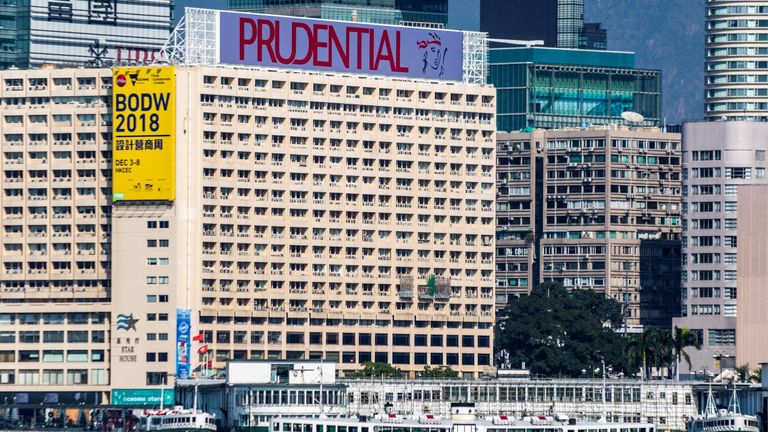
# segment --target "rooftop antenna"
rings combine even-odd
[[[645,118],[642,114],[632,111],[624,111],[621,115],[622,119],[623,119],[628,123],[632,124],[633,126],[637,126],[645,120]]]

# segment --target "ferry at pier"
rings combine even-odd
[[[574,419],[545,416],[536,416],[517,418],[503,415],[479,419],[469,416],[453,416],[446,418],[432,415],[410,416],[403,416],[396,414],[383,414],[370,417],[332,418],[273,418],[270,423],[270,432],[656,432],[653,424],[643,423],[579,422]]]
[[[709,388],[707,402],[704,410],[700,416],[692,420],[688,423],[687,432],[759,432],[759,424],[756,416],[742,414],[740,408],[735,386],[734,387],[728,409],[717,409],[711,388]]]
[[[217,428],[214,415],[195,409],[185,409],[181,407],[176,407],[172,409],[164,410],[144,411],[140,417],[138,425],[139,431],[146,432],[195,432],[208,431],[215,432]]]

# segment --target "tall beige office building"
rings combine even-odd
[[[768,277],[768,226],[765,222],[765,216],[768,212],[768,185],[744,185],[739,188],[738,197],[739,210],[738,215],[738,275],[737,282],[739,293],[737,304],[739,312],[736,321],[736,354],[739,364],[748,364],[755,368],[768,361],[768,335],[765,331],[768,327],[768,290],[766,284]]]
[[[748,184],[766,184],[766,150],[764,138],[768,132],[768,125],[764,122],[696,122],[686,123],[683,128],[684,156],[684,222],[686,226],[683,239],[682,300],[681,317],[675,319],[674,325],[691,329],[700,335],[703,349],[690,352],[693,371],[709,371],[736,367],[743,363],[736,356],[738,311],[741,298],[739,279],[739,266],[743,255],[739,253],[739,240],[737,234],[740,210],[737,198],[740,189]]]
[[[202,67],[176,67],[177,109],[176,198],[172,206],[120,202],[113,209],[113,304],[140,319],[138,359],[149,353],[172,353],[175,340],[143,342],[148,330],[174,332],[173,317],[177,307],[193,309],[193,328],[201,330],[213,357],[213,368],[222,368],[226,359],[324,359],[337,362],[342,371],[356,370],[361,362],[380,361],[411,372],[429,365],[448,365],[474,376],[490,367],[492,350],[495,169],[494,162],[494,91],[491,87],[277,71],[240,70]],[[156,384],[163,380],[164,365],[122,362],[113,355],[113,386],[130,386],[139,374]]]
[[[109,102],[112,77],[109,70],[50,70],[29,71],[11,70],[0,73],[0,138],[2,142],[2,252],[2,276],[0,302],[0,391],[34,392],[44,390],[55,393],[58,403],[99,403],[109,388],[111,193],[110,189],[111,155]],[[19,403],[43,403],[35,395],[26,393]]]
[[[568,289],[588,289],[598,291],[618,300],[624,307],[628,325],[625,331],[635,331],[644,325],[669,326],[679,304],[679,273],[681,221],[681,156],[680,135],[653,129],[612,127],[524,132],[499,135],[497,153],[498,166],[497,229],[497,303],[501,306],[512,296],[526,293],[541,282],[553,280],[562,284]]]
[[[192,309],[192,332],[202,331],[217,369],[228,359],[321,358],[340,363],[341,371],[355,370],[364,361],[384,361],[411,372],[428,365],[447,365],[475,377],[490,366],[492,353],[495,175],[494,91],[490,87],[453,83],[407,81],[358,76],[206,67],[176,67],[177,140],[175,202],[138,202],[110,204],[112,71],[77,69],[2,72],[1,78],[3,158],[3,292],[0,314],[1,384],[15,389],[76,391],[103,395],[109,389],[159,388],[176,369],[176,308]],[[200,363],[194,344],[192,366]]]

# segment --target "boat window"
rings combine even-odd
[[[316,425],[316,432],[323,432],[323,425]]]
[[[312,432],[312,425],[310,424],[305,424],[304,427],[304,432]]]

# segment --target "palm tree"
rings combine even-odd
[[[657,362],[657,354],[659,351],[659,331],[654,328],[648,328],[641,333],[636,335],[630,342],[628,347],[631,358],[641,365],[641,378],[646,379],[650,374],[650,370]]]
[[[751,371],[749,363],[748,363],[743,364],[743,365],[736,367],[735,371],[739,380],[743,382],[748,382],[750,379],[750,373]]]
[[[701,342],[695,332],[686,327],[682,328],[675,326],[671,340],[672,346],[672,352],[675,363],[675,375],[676,379],[679,379],[679,369],[681,357],[685,361],[689,369],[691,368],[691,363],[689,354],[686,351],[686,349],[692,347],[698,350],[701,350]]]

